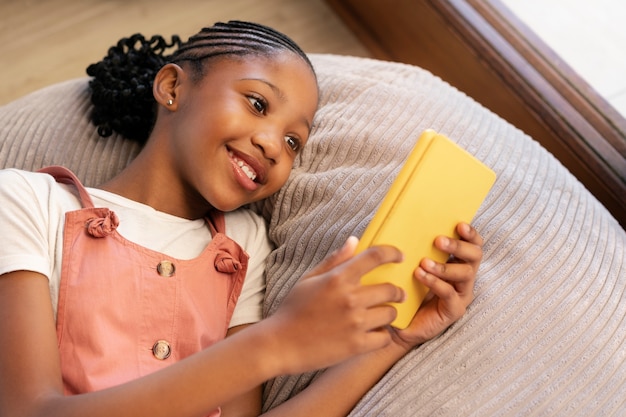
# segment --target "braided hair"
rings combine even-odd
[[[148,39],[140,34],[121,39],[115,46],[111,47],[103,60],[88,67],[87,74],[92,77],[89,83],[93,108],[90,121],[97,127],[99,136],[106,137],[116,132],[127,138],[144,144],[149,136],[156,118],[156,102],[153,96],[152,87],[154,79],[159,70],[167,63],[190,64],[192,77],[196,82],[203,77],[207,68],[206,62],[211,59],[228,56],[265,55],[283,51],[290,51],[301,57],[315,74],[312,64],[298,45],[285,35],[269,27],[254,23],[235,21],[231,21],[204,28],[184,43],[175,34],[169,43],[162,37],[157,35]],[[166,54],[170,49],[174,49],[174,53]]]

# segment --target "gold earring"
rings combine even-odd
[[[168,106],[174,105],[172,104],[174,103],[173,99],[168,99],[166,103]]]

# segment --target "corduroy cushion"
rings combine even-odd
[[[563,416],[618,415],[626,409],[626,233],[597,200],[550,154],[536,142],[427,71],[412,66],[351,57],[311,55],[320,79],[321,105],[311,137],[284,189],[256,207],[270,220],[270,235],[277,247],[268,260],[268,284],[264,313],[272,313],[298,278],[351,235],[360,236],[421,130],[432,128],[447,135],[496,171],[499,179],[473,222],[485,239],[484,256],[476,287],[476,298],[465,317],[439,337],[417,348],[401,361],[358,403],[351,416],[505,416],[554,415]],[[0,108],[0,165],[34,169],[54,163],[68,166],[90,185],[104,181],[124,166],[139,148],[118,137],[100,140],[86,119],[89,107],[85,78],[55,85]],[[304,388],[315,374],[281,377],[266,384],[265,407],[269,409]]]

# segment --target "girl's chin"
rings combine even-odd
[[[211,206],[215,209],[224,212],[229,212],[234,211],[249,204],[257,200],[242,200],[240,201],[219,201]]]

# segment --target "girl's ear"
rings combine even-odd
[[[168,63],[160,69],[155,77],[153,85],[153,94],[157,103],[171,111],[175,111],[178,105],[177,98],[181,83],[184,76],[184,72],[180,66],[172,63]]]

